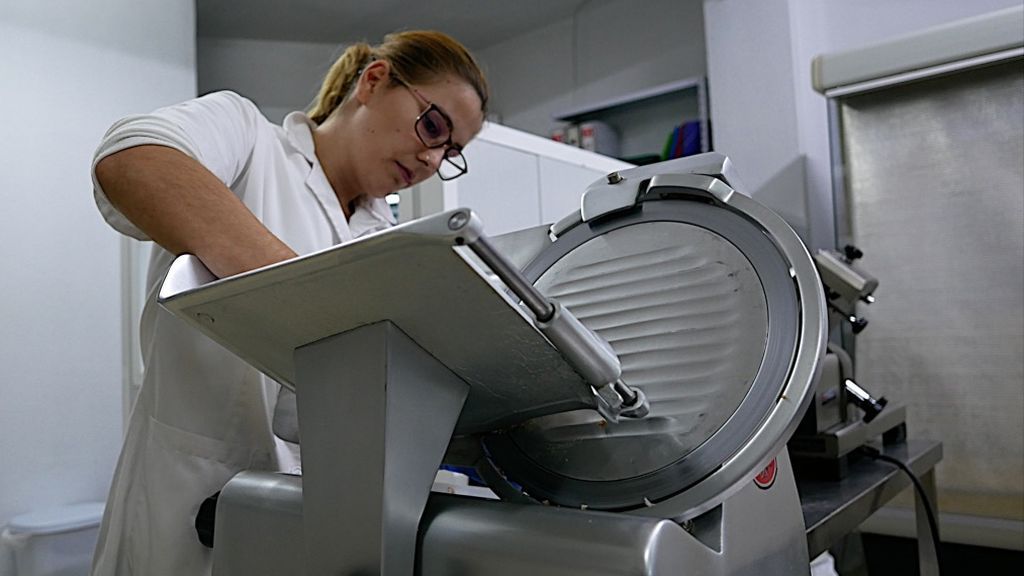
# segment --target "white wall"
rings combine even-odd
[[[825,98],[811,89],[810,64],[815,55],[850,49],[960,19],[1020,4],[1020,0],[862,0],[855,2],[840,0],[703,0],[712,122],[716,149],[732,157],[748,189],[756,191],[801,155],[806,156],[806,177],[809,211],[820,212],[831,207],[827,114]],[[810,240],[814,247],[831,246],[834,233],[830,223],[812,228]]]
[[[223,89],[231,89],[253,100],[273,123],[280,122],[288,112],[307,108],[318,91],[323,77],[344,47],[338,44],[329,44],[214,38],[199,38],[197,43],[198,87],[200,94]]]
[[[555,22],[546,27],[495,45],[474,50],[485,69],[492,88],[491,109],[500,114],[503,125],[545,136],[555,124],[551,115],[577,106],[600,101],[668,82],[705,74],[704,28],[700,0],[605,0],[583,4],[574,17]]]
[[[119,237],[103,223],[93,203],[89,170],[92,153],[109,125],[121,116],[189,98],[195,94],[194,3],[190,0],[93,0],[87,3],[52,0],[5,0],[0,11],[0,105],[4,118],[4,136],[0,141],[0,264],[0,411],[0,526],[17,514],[61,504],[105,499],[122,438],[121,287]]]
[[[794,73],[790,55],[795,34],[791,29],[788,14],[789,0],[707,0],[704,8],[708,62],[708,77],[715,150],[726,154],[734,161],[738,171],[749,191],[757,190],[784,166],[793,160],[799,149],[796,104],[793,97]]]

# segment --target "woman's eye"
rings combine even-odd
[[[443,140],[447,137],[445,125],[443,119],[438,117],[438,114],[432,112],[424,116],[422,124],[424,133],[425,136],[432,140]]]

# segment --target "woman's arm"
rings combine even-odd
[[[173,254],[194,253],[218,277],[228,276],[294,257],[296,253],[270,232],[223,182],[196,160],[176,149],[157,145],[144,145],[129,148],[105,157],[95,167],[95,176],[110,202],[130,221],[161,246]]]

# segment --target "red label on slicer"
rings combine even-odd
[[[777,463],[774,457],[765,468],[755,477],[754,482],[760,489],[769,489],[774,483],[777,473]]]

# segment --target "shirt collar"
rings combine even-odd
[[[283,127],[289,141],[295,149],[301,153],[306,160],[310,163],[311,167],[320,165],[315,153],[315,144],[312,133],[317,126],[306,114],[300,111],[288,113],[283,122]],[[395,225],[396,221],[390,206],[385,200],[377,198],[360,202],[358,208],[365,208],[377,220],[382,224]]]
[[[283,127],[289,141],[304,157],[308,161],[312,164],[318,162],[315,153],[315,147],[312,132],[316,125],[302,111],[296,111],[288,114],[283,121]]]

